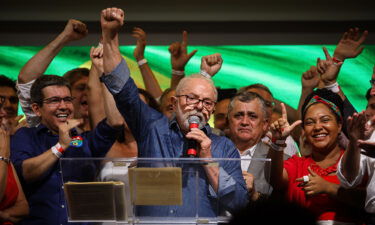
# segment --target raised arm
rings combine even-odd
[[[205,56],[202,57],[201,61],[200,72],[203,76],[207,76],[209,78],[213,77],[215,74],[219,72],[221,68],[223,63],[223,58],[222,60],[221,54],[217,53],[214,54]]]
[[[193,50],[192,52],[188,54],[187,52],[188,40],[188,36],[187,31],[183,31],[182,40],[182,42],[175,42],[170,45],[169,50],[171,57],[172,72],[171,87],[173,89],[175,89],[180,81],[185,75],[184,70],[185,72],[185,67],[189,60],[194,56],[197,51],[198,50]]]
[[[301,85],[302,83],[301,95],[299,101],[297,112],[296,119],[301,119],[301,112],[302,106],[306,98],[309,94],[313,92],[314,88],[315,88],[319,85],[320,79],[319,74],[316,67],[311,65],[310,69],[303,73],[301,77]],[[294,140],[299,140],[299,138],[301,134],[301,127],[297,127],[291,133]]]
[[[148,64],[146,59],[144,57],[144,53],[146,45],[146,33],[140,28],[135,27],[133,30],[132,36],[137,39],[137,43],[136,47],[134,51],[134,56],[138,63],[145,86],[146,90],[156,99],[160,97],[163,93],[157,80]]]
[[[99,78],[103,72],[103,48],[101,44],[96,48],[91,47],[90,53],[90,57],[92,61],[92,66],[90,71],[89,84],[89,106],[91,121],[95,127],[102,119],[106,118],[109,125],[117,127],[121,126],[125,123],[123,118],[117,109],[115,102],[112,95],[104,85],[100,82]]]
[[[348,182],[352,182],[357,176],[359,171],[360,161],[360,148],[357,141],[363,140],[364,136],[366,119],[364,112],[362,112],[357,114],[356,112],[353,116],[348,118],[347,124],[348,124],[349,143],[348,147],[343,156],[341,162],[342,170],[341,168],[342,173]]]
[[[87,35],[88,31],[85,24],[77,20],[70,19],[62,32],[51,42],[29,60],[23,67],[20,72],[18,76],[18,81],[20,84],[27,83],[31,81],[36,79],[44,73],[53,59],[60,51],[65,45],[72,41],[81,39]]]
[[[300,120],[301,116],[301,109],[304,102],[306,98],[309,94],[313,92],[314,88],[318,87],[318,85],[320,81],[320,77],[316,66],[311,66],[310,69],[303,73],[301,77],[301,81],[302,87],[301,94],[298,107],[298,117]]]
[[[301,120],[297,120],[290,126],[287,119],[287,112],[284,104],[281,102],[282,112],[282,117],[272,123],[270,127],[270,130],[272,134],[273,140],[270,147],[269,154],[272,161],[271,166],[270,183],[274,189],[283,189],[286,185],[288,181],[288,175],[285,169],[284,170],[283,150],[285,147],[285,140],[290,134],[293,129],[300,124],[301,124]]]
[[[366,29],[361,35],[359,29],[360,28],[352,28],[345,32],[336,47],[333,56],[336,61],[342,61],[342,62],[346,59],[350,58],[354,58],[358,56],[362,52],[364,48],[362,45],[364,42],[368,34],[368,32]]]
[[[103,72],[103,47],[101,43],[96,48],[91,46],[90,53],[90,57],[92,64],[90,70],[89,78],[87,88],[88,86],[88,100],[89,112],[90,124],[92,128],[95,128],[98,123],[105,118],[104,100],[101,85],[99,78]]]
[[[113,8],[108,8],[101,11],[101,22],[103,42],[103,64],[104,74],[108,74],[115,69],[117,65],[121,62],[122,58],[119,48],[118,32],[124,23],[124,13],[121,9]]]
[[[343,101],[345,100],[345,96],[341,89],[339,88],[337,83],[338,75],[342,66],[343,62],[339,62],[335,60],[330,55],[328,51],[324,46],[323,49],[326,59],[322,61],[319,57],[317,60],[317,71],[319,72],[321,81],[322,81],[325,87],[340,95]],[[337,85],[337,87],[336,87],[332,85]]]

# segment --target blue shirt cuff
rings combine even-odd
[[[219,167],[219,181],[218,196],[216,193],[213,189],[211,185],[209,185],[209,191],[211,196],[215,197],[219,196],[223,196],[235,190],[236,181],[221,167]]]
[[[130,76],[130,71],[126,62],[123,58],[119,64],[118,64],[114,70],[107,75],[103,75],[100,79],[106,86],[110,92],[114,95],[114,94],[118,94],[122,89],[128,80]]]

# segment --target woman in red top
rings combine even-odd
[[[354,209],[343,202],[344,198],[340,198],[342,191],[339,187],[339,181],[336,175],[337,165],[343,154],[344,150],[339,147],[338,139],[342,126],[342,110],[338,107],[342,107],[342,101],[339,96],[325,89],[321,89],[314,92],[307,98],[302,109],[302,125],[306,138],[306,140],[311,147],[312,151],[311,155],[303,157],[294,156],[284,162],[282,156],[285,139],[294,128],[301,123],[300,120],[291,125],[288,124],[285,107],[283,105],[283,117],[271,124],[271,129],[274,138],[270,151],[270,155],[272,159],[271,183],[276,190],[284,190],[289,201],[295,202],[305,207],[315,214],[318,221],[324,224],[335,224],[339,222],[351,224],[357,224],[359,220],[358,215],[359,210]]]
[[[2,107],[4,99],[0,99],[0,224],[7,224],[7,225],[15,223],[19,221],[24,217],[28,215],[29,210],[27,202],[21,186],[16,174],[14,168],[9,159],[10,153],[10,141],[9,134],[6,130],[1,124],[4,114],[5,114]]]

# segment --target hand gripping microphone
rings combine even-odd
[[[195,140],[189,139],[188,141],[187,156],[190,157],[197,157],[197,142]],[[192,116],[188,118],[189,126],[190,131],[193,128],[199,128],[200,118],[197,116]]]

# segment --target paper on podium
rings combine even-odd
[[[182,205],[182,172],[181,168],[173,167],[168,167],[164,168],[129,168],[129,178],[131,193],[132,200],[134,205]]]
[[[69,216],[70,220],[83,221],[123,221],[127,219],[125,207],[125,187],[123,182],[68,182],[64,184],[64,190],[68,206]]]

